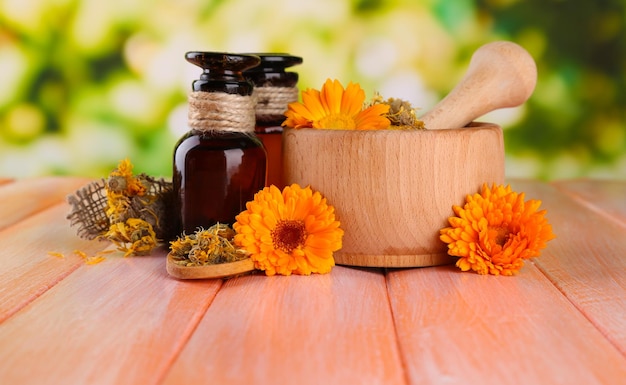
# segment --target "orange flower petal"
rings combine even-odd
[[[365,93],[358,84],[350,82],[347,87],[341,101],[341,111],[346,114],[352,116],[356,116],[361,112],[363,105],[365,101]],[[387,104],[387,112],[389,108]]]

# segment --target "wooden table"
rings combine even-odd
[[[145,257],[121,257],[120,253],[109,254],[104,262],[90,266],[72,252],[77,249],[91,255],[112,245],[78,238],[65,217],[69,210],[64,197],[89,181],[80,178],[51,178],[0,181],[0,384],[464,384],[626,384],[626,181],[563,181],[551,183],[512,181],[513,190],[526,192],[527,199],[541,199],[557,238],[550,242],[540,258],[530,261],[516,277],[481,276],[449,266],[396,270],[335,267],[329,275],[278,277],[250,275],[227,280],[181,281],[168,277],[165,268],[165,248]],[[65,254],[65,259],[49,255],[51,251]]]

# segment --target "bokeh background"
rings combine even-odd
[[[304,63],[292,69],[300,74],[299,88],[319,88],[327,78],[359,82],[369,97],[376,93],[406,99],[425,112],[450,91],[465,73],[470,57],[477,47],[494,40],[510,40],[523,46],[534,56],[538,67],[538,84],[532,98],[520,108],[499,110],[478,120],[499,123],[504,129],[508,176],[550,179],[587,177],[625,179],[626,175],[626,12],[625,0],[347,0],[106,0],[0,0],[0,176],[21,178],[42,175],[105,176],[122,158],[129,157],[138,171],[169,178],[174,144],[186,129],[186,95],[200,70],[184,60],[184,52],[194,50],[241,52],[285,52],[304,57]]]

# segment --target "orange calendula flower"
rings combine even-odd
[[[335,218],[334,208],[328,204],[319,192],[313,192],[310,187],[302,188],[296,184],[284,188],[282,192],[275,186],[267,187],[255,194],[254,199],[246,204],[247,209],[238,215],[233,227],[236,232],[234,240],[235,244],[250,253],[257,269],[264,270],[267,275],[288,275],[293,274],[308,275],[312,273],[329,273],[334,265],[333,252],[341,249],[343,232]]]
[[[390,125],[390,121],[384,115],[388,113],[390,107],[386,104],[375,104],[363,109],[365,100],[365,93],[358,84],[349,83],[345,90],[339,81],[328,79],[322,87],[320,91],[311,89],[302,92],[302,102],[294,102],[289,104],[285,115],[287,119],[283,122],[283,126],[298,128],[314,128],[352,130],[374,130],[387,129]]]
[[[463,271],[473,270],[480,274],[512,275],[518,272],[524,264],[524,260],[541,255],[539,251],[546,246],[546,242],[554,238],[551,226],[544,217],[546,210],[537,211],[542,201],[536,200],[524,201],[524,195],[512,191],[510,186],[493,185],[490,189],[485,183],[480,194],[468,195],[464,207],[452,206],[456,216],[449,218],[450,227],[440,230],[440,239],[448,245],[448,254],[460,257],[456,264]]]

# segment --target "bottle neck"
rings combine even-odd
[[[221,92],[229,94],[237,94],[243,96],[250,96],[253,91],[253,85],[244,79],[232,78],[230,79],[222,76],[218,77],[213,74],[204,74],[197,80],[193,81],[192,86],[192,90],[195,92]]]

